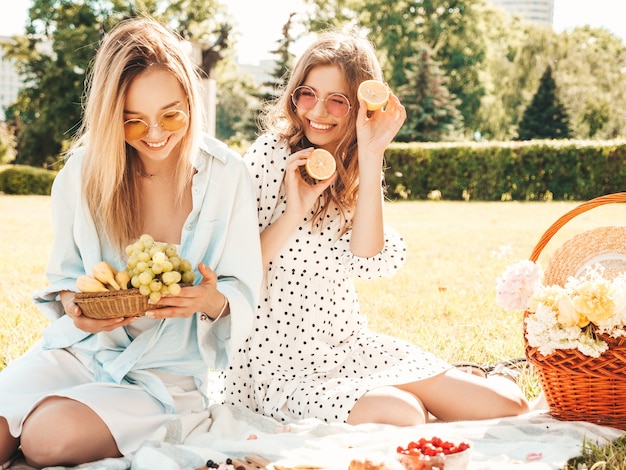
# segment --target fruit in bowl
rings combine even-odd
[[[461,439],[453,438],[441,438],[435,436],[429,439],[425,438],[410,442],[404,447],[399,445],[396,450],[396,456],[406,470],[464,470],[468,468],[471,457],[472,447],[469,442]]]

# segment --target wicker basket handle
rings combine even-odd
[[[569,221],[578,215],[588,211],[596,207],[611,203],[624,202],[626,201],[626,192],[621,192],[619,193],[609,194],[592,199],[576,207],[565,214],[555,221],[545,232],[533,250],[530,256],[530,261],[536,262],[544,248],[550,240],[557,232],[561,228]]]

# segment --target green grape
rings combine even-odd
[[[168,286],[164,286],[168,288],[170,294],[174,296],[175,296],[179,295],[181,291],[181,287],[180,284],[176,283],[175,283]]]
[[[152,261],[155,263],[162,263],[167,260],[167,257],[165,253],[161,251],[157,251],[152,254]]]
[[[163,283],[162,282],[160,291],[162,295],[162,296],[170,294],[170,291],[169,286]]]
[[[173,270],[173,265],[169,260],[165,260],[162,264],[163,268],[163,272],[169,272]]]
[[[169,260],[172,264],[174,270],[179,270],[180,268],[181,261],[179,257],[177,256],[173,256],[175,257],[170,257]]]
[[[141,284],[140,280],[138,275],[133,275],[131,278],[131,285],[135,288],[139,288]]]
[[[136,265],[136,269],[138,273],[142,273],[146,271],[149,267],[147,262],[143,261],[139,261]]]
[[[165,248],[165,254],[166,254],[168,258],[170,258],[177,255],[177,250],[175,245],[171,244],[167,244]]]
[[[158,291],[151,291],[149,295],[150,301],[153,303],[157,303],[161,298],[161,293]]]
[[[182,276],[180,272],[176,271],[170,271],[168,272],[164,272],[161,276],[163,283],[169,286],[170,285],[177,283],[181,280]]]
[[[156,292],[156,291],[160,291],[163,284],[160,280],[156,279],[154,279],[150,282],[149,286],[151,291]]]
[[[150,295],[152,291],[150,289],[149,285],[146,285],[144,284],[139,286],[139,291],[142,295],[146,295],[146,296]]]
[[[156,275],[158,275],[162,273],[163,271],[163,265],[160,263],[153,263],[153,264],[151,267],[152,272]]]
[[[182,282],[186,284],[193,284],[193,283],[195,279],[195,273],[192,271],[185,271],[182,275]]]
[[[145,252],[142,252],[137,255],[137,256],[139,260],[144,262],[148,262],[151,258],[150,254]]]
[[[192,271],[192,267],[191,263],[187,260],[186,259],[182,259],[179,268],[180,271],[184,272],[188,271]]]
[[[139,241],[145,246],[151,246],[154,244],[154,240],[152,236],[148,234],[144,234],[140,236]]]
[[[129,271],[136,268],[137,264],[138,264],[138,260],[136,257],[132,256],[128,259],[127,264],[127,270]]]
[[[145,271],[138,275],[141,286],[142,285],[148,285],[152,282],[153,276],[153,274],[149,271]]]

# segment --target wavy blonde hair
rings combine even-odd
[[[193,159],[196,154],[204,122],[198,69],[194,65],[179,36],[157,21],[148,17],[123,20],[104,37],[87,76],[84,98],[84,112],[82,125],[74,148],[82,148],[84,152],[83,179],[83,194],[91,214],[100,232],[106,235],[113,247],[122,252],[127,244],[139,237],[143,221],[143,212],[132,210],[139,198],[140,161],[135,150],[126,144],[124,134],[124,106],[129,86],[133,79],[149,68],[158,67],[169,72],[176,77],[187,97],[190,118],[189,129],[179,144],[179,157],[174,177],[178,202],[182,202],[185,189],[193,175]]]
[[[373,46],[367,39],[351,35],[345,35],[331,30],[321,34],[316,41],[305,50],[296,63],[281,96],[270,104],[261,117],[261,127],[263,131],[271,132],[286,139],[293,152],[310,146],[304,134],[304,124],[297,116],[296,109],[291,100],[291,95],[297,87],[303,85],[310,71],[317,66],[335,65],[339,67],[344,77],[347,88],[346,95],[353,106],[348,116],[349,121],[346,133],[333,152],[337,161],[337,177],[333,184],[323,194],[322,201],[315,209],[313,220],[323,218],[331,205],[335,205],[342,210],[347,209],[352,210],[355,206],[358,193],[358,174],[356,120],[358,106],[357,89],[362,81],[370,79],[383,80],[383,75]]]

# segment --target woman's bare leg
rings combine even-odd
[[[391,386],[378,388],[367,393],[356,402],[349,415],[348,420],[348,424],[377,423],[404,426],[422,424],[426,422],[428,414],[424,406],[416,396],[412,394]]]
[[[76,465],[106,458],[122,457],[108,428],[98,415],[90,408],[79,402],[71,399],[60,397],[50,397],[41,402],[26,419],[24,423],[21,438],[21,448],[28,464],[35,467],[39,467],[63,465]]]
[[[10,434],[7,420],[3,417],[0,417],[0,466],[9,460],[14,454],[17,450],[19,446],[19,439],[14,437]]]
[[[399,386],[400,389],[410,392],[420,399],[428,411],[437,418],[444,421],[473,420],[486,419],[519,415],[529,411],[529,404],[520,388],[512,381],[505,377],[495,376],[484,378],[458,370],[453,368],[440,375],[420,381]]]

